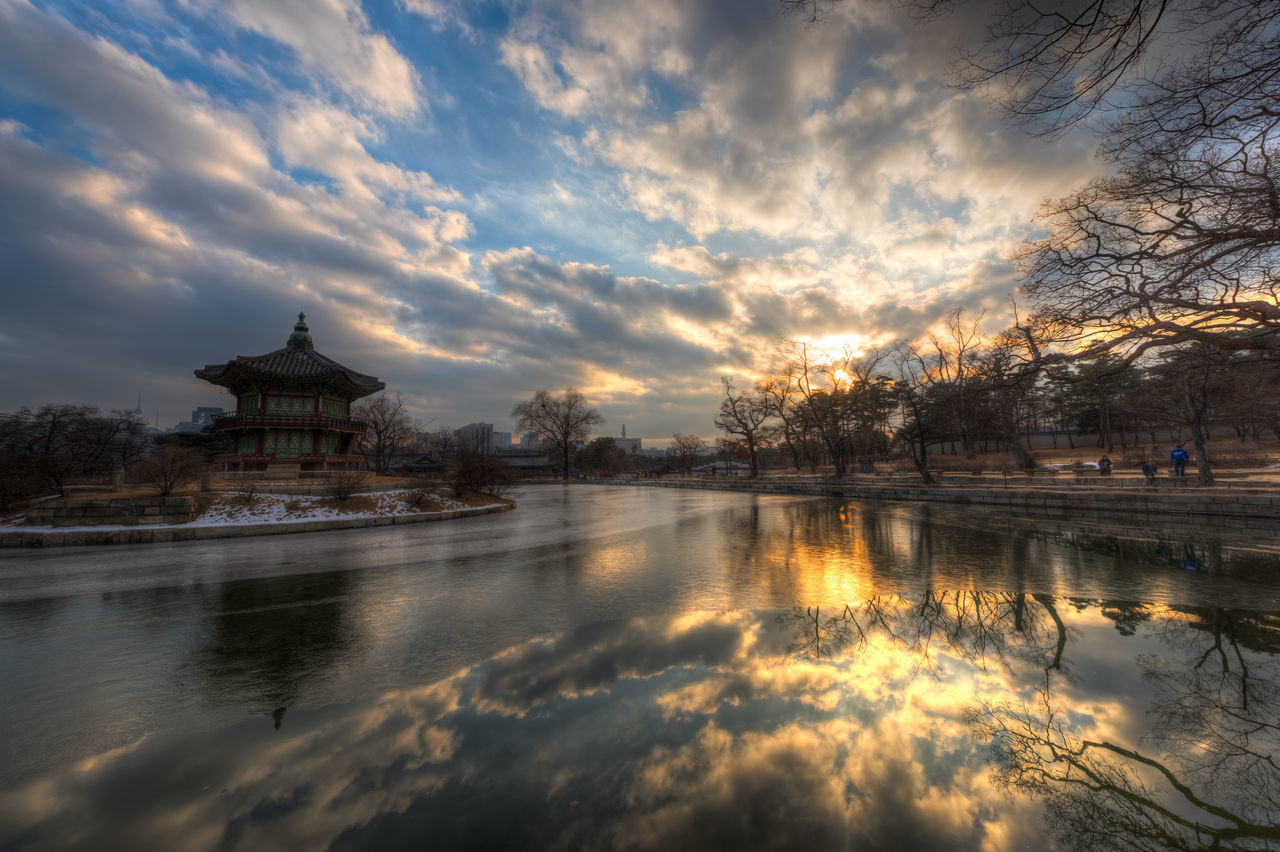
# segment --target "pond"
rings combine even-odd
[[[0,725],[0,849],[516,849],[792,848],[817,842],[862,849],[1280,848],[1280,773],[1272,759],[1280,742],[1280,602],[1269,548],[1252,550],[1199,529],[1179,540],[1126,546],[1134,527],[1117,526],[1110,547],[1084,546],[1054,522],[949,508],[641,488],[548,485],[527,488],[515,513],[411,527],[132,547],[0,552]],[[1089,541],[1106,540],[1096,521]]]

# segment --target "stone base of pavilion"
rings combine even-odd
[[[366,465],[365,456],[356,454],[338,455],[307,455],[292,459],[281,459],[268,455],[237,454],[214,457],[213,463],[220,477],[225,479],[284,480],[327,477],[338,471],[363,471]]]

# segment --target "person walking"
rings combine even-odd
[[[1144,476],[1147,487],[1154,488],[1156,479],[1157,468],[1153,458],[1146,458],[1143,462],[1141,469]]]
[[[1182,444],[1178,444],[1169,456],[1174,468],[1173,476],[1178,477],[1185,477],[1185,472],[1186,466],[1190,458],[1188,451],[1184,448]]]
[[[1098,468],[1101,476],[1110,476],[1112,471],[1112,463],[1108,456],[1104,455],[1098,460]]]

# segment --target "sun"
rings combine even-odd
[[[819,351],[836,355],[848,352],[856,357],[862,354],[863,349],[867,346],[867,338],[863,335],[849,333],[847,334],[833,334],[814,340],[813,344]]]

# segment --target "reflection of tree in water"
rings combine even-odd
[[[1043,573],[1034,567],[1046,563],[1046,545],[1030,534],[961,523],[954,512],[941,512],[929,505],[902,507],[855,500],[840,504],[814,500],[779,506],[753,506],[720,513],[718,522],[726,548],[726,565],[743,575],[764,580],[792,599],[820,600],[824,605],[863,596],[838,588],[843,577],[869,592],[909,592],[916,587],[967,586],[966,577],[988,586],[994,576],[1004,581],[1007,589],[1029,586],[1026,575]]]
[[[1055,834],[1066,847],[1082,849],[1259,849],[1280,847],[1280,679],[1280,617],[1207,608],[1160,612],[1135,603],[1069,601],[1080,608],[1093,604],[1127,636],[1146,623],[1169,653],[1138,658],[1145,678],[1156,686],[1155,728],[1139,746],[1076,734],[1079,717],[1054,698],[1067,668],[1067,649],[1071,634],[1057,610],[1062,602],[1045,595],[962,591],[930,592],[915,600],[886,595],[841,607],[796,609],[782,617],[795,632],[790,651],[814,658],[856,655],[877,635],[916,655],[918,669],[935,669],[942,651],[980,668],[998,667],[1024,675],[1028,666],[1043,673],[1036,702],[986,703],[968,713],[976,736],[991,743],[994,780],[1004,787],[1044,799]]]
[[[231,703],[250,703],[260,710],[270,711],[278,729],[286,709],[297,700],[306,681],[321,677],[352,645],[354,633],[345,605],[352,591],[348,571],[225,583],[211,600],[210,631],[194,660],[215,701]]]
[[[1009,702],[981,705],[969,714],[976,735],[992,744],[995,781],[1007,788],[1039,796],[1047,802],[1051,824],[1063,845],[1083,849],[1264,849],[1280,845],[1280,769],[1275,762],[1280,750],[1280,673],[1274,653],[1280,649],[1280,622],[1272,616],[1213,609],[1183,609],[1154,626],[1172,653],[1167,657],[1140,657],[1145,677],[1157,686],[1156,725],[1142,751],[1104,739],[1092,740],[1074,735],[1071,715],[1055,703],[1052,680],[1048,677],[1035,705]]]
[[[981,669],[993,664],[1008,668],[1016,661],[1033,664],[1047,671],[1061,671],[1069,633],[1051,596],[1035,594],[929,590],[916,602],[896,595],[877,596],[826,615],[820,607],[797,608],[783,617],[795,630],[797,639],[790,650],[816,658],[829,657],[861,648],[872,634],[880,634],[915,654],[917,668],[930,669],[936,666],[939,648]]]

